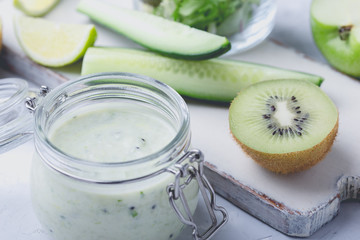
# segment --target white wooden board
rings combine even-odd
[[[292,50],[268,41],[253,50],[242,54],[232,56],[232,58],[270,65],[317,74],[325,78],[322,88],[333,100],[339,109],[340,115],[339,133],[332,150],[326,158],[316,166],[309,170],[301,173],[284,176],[277,175],[269,172],[260,167],[247,157],[231,138],[229,131],[227,118],[228,112],[228,105],[220,105],[188,100],[191,116],[193,138],[192,145],[202,150],[206,158],[208,169],[207,173],[218,193],[222,195],[236,205],[280,231],[292,236],[309,236],[338,213],[340,200],[351,198],[358,198],[358,176],[360,172],[359,156],[360,150],[358,141],[360,136],[360,114],[357,106],[360,102],[360,83],[333,70],[326,66],[308,59]],[[0,2],[0,13],[4,21],[4,43],[21,54],[22,52],[15,39],[12,29],[12,15],[14,11],[11,6],[11,1]],[[65,0],[47,18],[67,22],[88,22],[87,18],[74,12],[76,1]],[[97,26],[99,36],[96,45],[107,46],[122,46],[139,47],[124,38],[101,27]],[[76,64],[69,67],[58,70],[67,77],[72,78],[79,76],[80,64]],[[17,178],[15,173],[0,174],[0,179],[4,182]],[[24,156],[24,150],[31,155],[31,151],[26,147],[17,152],[12,152],[12,159]],[[12,209],[1,212],[8,216],[12,213]],[[128,0],[118,4],[130,6]],[[20,183],[28,186],[27,181]],[[24,172],[29,166],[24,165]]]
[[[335,71],[324,65],[305,58],[294,51],[271,42],[267,42],[253,50],[235,58],[303,71],[320,75],[326,79],[321,88],[331,97],[339,109],[340,121],[339,132],[332,150],[324,160],[310,170],[300,173],[285,176],[274,174],[260,167],[239,148],[230,135],[227,119],[228,110],[227,106],[202,105],[195,103],[190,104],[194,146],[198,147],[204,151],[210,171],[208,173],[217,192],[241,208],[282,232],[294,236],[309,236],[336,215],[339,209],[339,204],[342,200],[352,198],[357,199],[359,190],[358,183],[360,168],[359,160],[360,152],[359,146],[360,132],[360,114],[357,109],[357,105],[360,101],[360,83]]]

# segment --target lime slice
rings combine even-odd
[[[55,6],[59,1],[60,0],[14,0],[14,6],[21,10],[22,11],[26,14],[30,16],[38,17],[44,15],[54,8]]]
[[[93,25],[77,24],[63,24],[37,18],[22,16],[17,16],[14,20],[15,31],[20,44],[28,56],[34,61],[45,66],[58,67],[70,64],[81,58],[85,53],[88,47],[93,45],[97,36],[95,27]]]

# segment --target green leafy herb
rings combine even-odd
[[[242,25],[244,25],[248,22],[252,15],[253,8],[252,7],[253,4],[259,4],[259,0],[162,0],[161,4],[154,8],[154,14],[176,21],[180,22],[193,27],[210,32],[228,36],[236,32],[238,32]]]
[[[138,215],[138,212],[134,209],[130,209],[131,216],[134,218]]]

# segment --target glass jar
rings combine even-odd
[[[1,79],[0,84],[0,153],[5,152],[31,139],[32,135],[33,122],[31,114],[29,113],[24,104],[24,99],[30,95],[31,93],[26,82],[24,80],[16,78],[8,78],[6,79]]]
[[[214,192],[203,173],[203,156],[199,150],[190,150],[190,137],[189,114],[186,104],[176,92],[166,85],[147,77],[124,73],[108,73],[88,76],[63,84],[50,92],[46,87],[42,87],[39,97],[27,99],[27,107],[34,112],[34,140],[36,149],[32,165],[31,182],[31,190],[34,209],[40,221],[54,239],[108,239],[145,239],[175,239],[185,225],[193,227],[193,239],[209,239],[227,220],[226,210],[215,205]],[[116,113],[110,112],[114,106],[121,111],[121,116],[140,114],[146,120],[141,122],[132,118],[126,120],[133,123],[136,129],[145,127],[145,132],[150,136],[160,131],[156,138],[160,138],[173,128],[174,134],[166,144],[153,152],[134,158],[126,158],[122,161],[110,161],[109,152],[113,153],[115,159],[124,157],[116,145],[110,148],[99,141],[103,134],[116,138],[119,133],[115,126],[121,126],[120,122],[106,123],[111,118],[102,115],[111,116]],[[201,234],[192,218],[198,201],[199,188],[211,218],[211,226]],[[87,135],[86,141],[95,152],[99,149],[104,153],[104,158],[99,161],[90,161],[81,155],[85,148],[81,136],[95,130],[95,135]],[[72,139],[79,139],[78,143],[70,143],[66,149],[55,139],[63,133]],[[133,146],[134,151],[149,138],[138,135],[139,142]],[[87,122],[90,115],[100,121]],[[161,124],[156,130],[151,119]],[[131,135],[126,135],[127,142],[134,142]],[[151,140],[145,143],[151,146]],[[77,120],[77,125],[70,124]],[[71,130],[70,126],[77,126]]]
[[[151,13],[172,20],[180,22],[199,29],[223,36],[225,36],[231,41],[231,50],[225,55],[230,55],[248,50],[261,43],[271,32],[274,26],[276,11],[276,4],[274,0],[240,0],[212,1],[200,0],[202,1],[186,0],[134,0],[134,7],[139,10]]]

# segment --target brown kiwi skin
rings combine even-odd
[[[330,150],[332,146],[338,131],[339,119],[338,117],[336,124],[328,135],[319,143],[311,148],[301,151],[292,152],[280,154],[274,154],[261,152],[253,149],[247,146],[241,142],[233,135],[235,140],[250,157],[263,167],[273,172],[281,174],[288,174],[303,171],[308,169],[315,165],[323,159],[324,159],[327,154]]]

